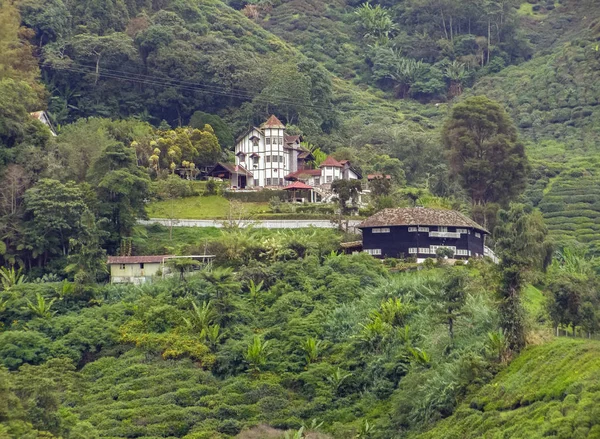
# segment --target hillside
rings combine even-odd
[[[507,68],[495,75],[480,79],[468,94],[484,94],[505,104],[519,127],[521,134],[529,141],[528,150],[534,166],[527,198],[542,211],[556,241],[562,244],[587,246],[597,255],[600,235],[596,224],[600,205],[600,179],[597,172],[600,149],[600,86],[596,79],[600,64],[600,53],[597,40],[600,35],[600,9],[595,2],[568,2],[563,16],[561,6],[548,20],[548,24],[542,25],[540,31],[544,32],[563,23],[570,25],[556,34],[560,37],[531,61]]]
[[[487,385],[467,398],[454,415],[442,421],[427,433],[410,437],[421,439],[432,439],[436,438],[457,439],[481,438],[488,439],[505,438],[522,439],[552,438],[561,439],[600,438],[600,414],[597,409],[600,396],[597,375],[600,365],[600,342],[591,341],[560,339],[544,345],[531,347]]]

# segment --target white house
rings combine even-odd
[[[171,256],[165,255],[158,256],[108,256],[108,264],[110,268],[110,273],[111,283],[130,283],[139,284],[151,281],[153,277],[158,275],[164,266],[164,262]]]
[[[35,111],[37,112],[30,113],[30,116],[47,126],[53,136],[57,136],[56,132],[46,111]]]
[[[330,184],[336,180],[352,180],[363,178],[356,170],[352,168],[350,162],[346,160],[342,161],[338,161],[329,155],[321,164],[318,169],[302,169],[286,175],[285,179],[289,181],[300,181],[306,184],[316,187]]]
[[[239,189],[247,186],[266,187],[286,186],[285,176],[305,167],[312,157],[309,151],[301,145],[302,136],[286,136],[286,126],[273,114],[266,122],[259,127],[252,127],[239,138],[235,147],[236,165],[251,175],[253,179],[246,179],[244,186],[238,185]]]

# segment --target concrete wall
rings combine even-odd
[[[152,279],[162,267],[162,263],[144,263],[142,269],[141,264],[138,263],[134,264],[110,264],[111,283],[142,283]]]

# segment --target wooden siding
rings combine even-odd
[[[409,248],[415,248],[419,249],[426,248],[431,248],[431,246],[441,246],[456,247],[457,250],[464,250],[471,251],[471,257],[481,257],[484,253],[484,245],[485,235],[471,228],[461,227],[446,227],[448,232],[456,233],[458,229],[466,229],[468,233],[460,235],[460,238],[438,238],[430,237],[428,233],[438,231],[438,226],[420,226],[421,228],[426,227],[430,227],[428,232],[409,232],[409,226],[389,226],[390,233],[373,233],[373,229],[380,229],[384,227],[371,227],[363,229],[363,247],[365,251],[381,249],[381,258],[388,257],[401,258],[416,256],[420,258],[435,257],[435,253],[431,254],[420,253],[414,254],[409,254]],[[455,259],[468,259],[470,256],[455,255]],[[474,233],[480,233],[479,239]]]

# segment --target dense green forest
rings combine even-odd
[[[600,58],[600,6],[593,0],[471,0],[325,0],[0,0],[0,438],[185,438],[189,439],[490,437],[596,438],[599,434],[596,373],[599,359],[598,341],[557,339],[556,334],[597,340],[600,329],[600,173],[600,89],[596,79]],[[347,208],[357,190],[339,185],[334,203],[318,206],[289,206],[280,190],[250,195],[228,193],[219,184],[194,181],[200,170],[233,158],[234,139],[248,126],[259,124],[275,113],[315,156],[315,165],[330,154],[364,172],[391,175],[373,184],[361,210]],[[329,218],[342,228],[351,211],[364,218],[387,207],[424,206],[460,210],[493,232],[487,240],[500,259],[498,265],[485,258],[449,266],[442,253],[418,266],[412,258],[377,260],[366,254],[345,255],[341,243],[360,239],[344,230],[271,230],[239,227],[242,218]],[[209,254],[217,256],[209,268],[186,261],[170,265],[177,275],[142,285],[108,284],[107,255]],[[140,225],[151,214],[174,224],[178,218],[219,218],[224,229]],[[46,110],[56,135],[30,113]]]

